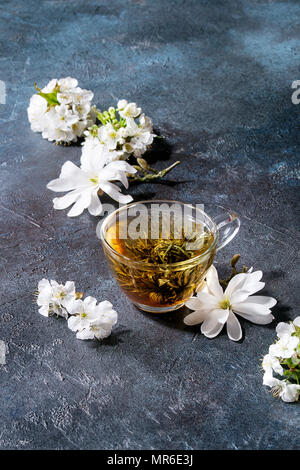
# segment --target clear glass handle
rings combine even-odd
[[[226,210],[224,213],[219,215],[214,218],[216,224],[219,232],[219,239],[217,249],[217,251],[221,249],[225,246],[235,237],[239,230],[240,226],[240,220],[236,214],[230,210]]]

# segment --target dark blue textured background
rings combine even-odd
[[[1,160],[1,300],[0,337],[8,345],[7,364],[0,366],[1,412],[0,448],[5,449],[143,449],[299,449],[299,405],[288,405],[274,398],[263,385],[259,361],[275,337],[275,323],[299,316],[297,216],[295,211],[299,192],[299,107],[291,103],[291,82],[300,78],[300,1],[252,0],[206,0],[20,1],[1,1],[0,57],[1,77],[7,88],[7,104],[0,106]],[[153,156],[159,169],[178,159],[183,162],[167,178],[179,184],[150,184],[133,186],[131,192],[135,199],[163,197],[193,202],[211,202],[235,209],[241,216],[242,226],[238,237],[217,256],[218,268],[224,273],[231,255],[239,251],[245,264],[263,270],[267,287],[264,291],[280,301],[274,311],[276,322],[267,326],[257,326],[243,320],[244,340],[239,343],[230,342],[224,333],[212,341],[199,334],[199,328],[185,327],[182,321],[185,309],[163,318],[140,313],[120,292],[110,274],[95,232],[97,220],[86,213],[75,219],[66,218],[66,211],[54,211],[52,207],[53,194],[46,189],[47,182],[58,176],[62,163],[69,159],[79,163],[80,147],[63,148],[52,144],[31,132],[26,113],[35,80],[42,87],[53,77],[69,76],[77,77],[80,87],[94,90],[97,106],[103,109],[121,98],[136,101],[151,118],[167,142],[164,152]],[[32,302],[32,294],[42,276],[62,281],[75,280],[78,289],[101,300],[110,299],[119,313],[119,323],[112,336],[102,343],[78,341],[62,319],[43,319]]]

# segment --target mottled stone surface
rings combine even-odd
[[[277,322],[299,316],[298,275],[297,204],[299,173],[299,107],[291,103],[291,82],[300,78],[299,1],[253,0],[202,0],[22,1],[1,2],[0,49],[1,80],[6,82],[7,103],[0,106],[1,158],[1,298],[0,339],[7,344],[6,364],[0,364],[1,414],[0,447],[6,449],[290,449],[299,447],[299,407],[274,399],[262,383],[259,360],[275,337],[274,328]],[[59,148],[31,132],[25,113],[35,80],[44,86],[52,77],[77,76],[80,86],[94,90],[96,103],[103,108],[115,103],[119,97],[133,100],[143,107],[167,142],[165,151],[152,155],[158,169],[180,158],[182,162],[167,179],[176,183],[137,185],[130,189],[135,199],[163,197],[193,202],[211,202],[235,209],[241,216],[242,226],[238,237],[216,257],[218,265],[223,274],[231,254],[240,252],[244,263],[263,270],[267,288],[263,291],[278,298],[274,324],[260,327],[243,320],[244,340],[238,343],[230,342],[225,333],[212,341],[199,334],[199,329],[183,326],[184,309],[164,318],[141,313],[121,294],[110,274],[95,232],[97,220],[86,213],[75,219],[66,218],[66,211],[54,211],[52,207],[53,194],[46,189],[47,182],[58,175],[65,160],[79,161],[80,147]],[[110,299],[119,313],[119,322],[112,336],[101,343],[76,340],[63,319],[46,319],[39,315],[31,295],[42,277],[75,281],[79,289],[100,299]]]

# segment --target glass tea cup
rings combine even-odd
[[[100,236],[105,255],[111,270],[120,287],[134,304],[142,310],[153,313],[164,313],[178,309],[200,288],[217,251],[229,243],[238,232],[240,225],[240,221],[236,214],[229,210],[223,209],[213,219],[203,209],[203,205],[186,204],[178,201],[158,200],[136,202],[125,205],[111,213],[104,219],[100,231]]]

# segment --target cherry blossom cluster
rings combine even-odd
[[[269,353],[265,355],[262,362],[262,366],[264,370],[264,376],[263,381],[264,385],[271,387],[274,396],[280,397],[284,402],[294,402],[299,400],[300,394],[300,315],[293,322],[287,323],[282,322],[278,324],[276,329],[278,340],[269,347]]]
[[[79,137],[83,136],[84,131],[94,123],[96,119],[95,113],[91,106],[91,102],[94,96],[92,92],[78,87],[78,80],[69,77],[58,79],[53,79],[42,89],[36,87],[37,93],[31,97],[29,106],[27,110],[28,116],[32,131],[42,133],[42,137],[49,140],[58,143],[67,143],[76,142]]]
[[[89,296],[82,300],[83,294],[75,291],[75,283],[69,280],[65,285],[59,284],[53,280],[42,279],[38,284],[37,299],[40,314],[48,317],[55,314],[66,319],[69,327],[72,331],[76,332],[76,338],[83,340],[97,338],[98,340],[106,338],[111,334],[112,328],[117,322],[118,315],[109,301],[103,301],[97,304],[96,298]]]
[[[141,108],[137,107],[136,103],[128,103],[125,99],[118,101],[117,108],[110,107],[107,111],[101,112],[97,112],[97,117],[101,125],[94,125],[85,132],[85,140],[83,143],[82,158],[98,158],[103,159],[105,163],[121,159],[127,159],[132,155],[135,157],[141,157],[151,145],[155,136],[153,132],[153,127],[151,119],[143,114]]]

